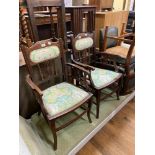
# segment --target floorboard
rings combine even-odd
[[[113,119],[109,121],[109,123],[102,128],[77,154],[78,155],[134,155],[135,145],[135,104],[134,100],[132,100],[123,108],[121,110]]]

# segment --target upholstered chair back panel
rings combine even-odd
[[[101,29],[100,28],[99,37],[99,48],[102,49],[103,49],[104,38],[105,32],[105,28]],[[113,26],[110,26],[108,29],[107,35],[110,36],[118,36],[118,28]],[[113,39],[109,39],[108,37],[107,42],[107,47],[105,48],[108,48],[113,47],[117,45],[117,41]]]
[[[62,52],[63,50],[63,45],[61,41],[59,40],[55,42],[53,42],[49,39],[47,40],[39,41],[34,44],[28,49],[24,52],[26,55],[25,57],[27,58],[26,61],[28,65],[28,69],[30,74],[33,81],[38,84],[40,88],[44,89],[49,86],[53,85],[57,83],[62,82],[65,77],[64,60],[64,56],[63,58],[64,53]]]
[[[76,50],[80,51],[83,50],[87,49],[93,46],[93,42],[94,43],[92,38],[90,37],[85,37],[87,38],[83,38],[76,40],[75,45]]]
[[[52,59],[56,58],[60,55],[60,51],[58,47],[56,46],[49,46],[41,49],[37,49],[31,52],[30,55],[30,60],[35,63],[37,63]]]

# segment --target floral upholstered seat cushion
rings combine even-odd
[[[95,70],[91,72],[91,77],[94,84],[97,89],[99,89],[105,87],[119,79],[121,76],[121,74],[120,73],[116,73],[116,72],[104,69],[96,68],[95,69]]]
[[[49,88],[44,90],[42,100],[43,98],[43,103],[46,109],[51,116],[55,115],[68,109],[72,107],[84,99],[89,96],[89,94],[83,90],[71,84],[64,82],[59,84],[58,84]]]

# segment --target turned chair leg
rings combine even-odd
[[[119,98],[120,92],[120,87],[121,83],[119,79],[117,86],[116,94],[117,96],[117,100],[121,99]]]
[[[55,120],[52,120],[51,123],[51,129],[53,134],[54,144],[54,150],[57,150],[57,138],[56,129]]]
[[[92,103],[92,99],[90,99],[88,103],[87,118],[88,116],[89,123],[93,123],[92,122],[90,115]]]
[[[116,91],[117,99],[117,100],[121,99],[119,97],[119,87]]]
[[[120,78],[115,84],[116,90],[116,92],[117,100],[121,99],[119,98],[120,94],[120,90],[122,82],[122,78]]]
[[[99,118],[99,114],[100,102],[100,93],[102,92],[98,91],[97,90],[96,99],[96,118],[98,119]]]
[[[128,86],[129,80],[127,76],[126,76],[124,80],[123,87],[123,93],[126,94],[128,90]]]

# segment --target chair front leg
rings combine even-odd
[[[87,115],[89,122],[89,123],[93,123],[92,122],[90,115],[92,103],[92,97],[88,102],[88,106]]]
[[[98,119],[99,118],[99,114],[100,102],[101,90],[97,90],[96,93],[96,118]]]
[[[117,99],[117,100],[121,99],[119,97],[122,89],[123,81],[123,76],[121,76],[121,78],[116,82],[118,83],[117,86],[118,84],[117,88],[118,87],[116,91]]]
[[[54,146],[53,146],[55,151],[56,149],[57,151],[57,139],[56,128],[55,119],[53,120],[51,120],[51,128],[53,135],[54,142]]]

